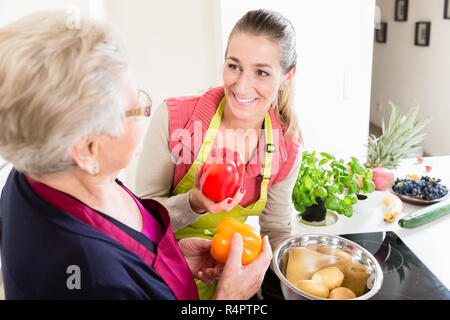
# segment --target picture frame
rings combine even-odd
[[[444,19],[450,19],[450,0],[445,0],[444,7]]]
[[[375,30],[375,41],[378,43],[386,43],[387,41],[387,23],[385,22],[381,22],[378,29],[377,27]]]
[[[423,21],[419,22],[416,22],[415,33],[415,45],[418,46],[429,46],[430,44],[431,26],[431,22],[428,22]]]
[[[409,0],[396,0],[395,9],[395,21],[403,22],[407,21],[408,17],[408,12]]]

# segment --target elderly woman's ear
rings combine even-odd
[[[92,136],[88,136],[80,139],[72,148],[72,158],[74,162],[78,167],[80,169],[94,176],[99,174],[99,161],[98,157],[99,153],[99,142]]]

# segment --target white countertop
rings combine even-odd
[[[334,235],[366,232],[389,231],[395,232],[404,242],[447,288],[450,288],[450,214],[418,228],[410,229],[401,228],[398,224],[398,219],[413,211],[420,209],[422,206],[411,205],[403,202],[404,208],[399,217],[393,223],[387,224],[383,219],[386,206],[383,201],[386,191],[376,191],[368,195],[368,199],[360,201],[354,206],[354,214],[350,219],[340,214],[338,221],[332,226],[310,226],[299,223],[296,219],[296,211],[292,212],[293,234],[305,234],[309,233],[330,234]],[[407,174],[427,175],[436,178],[440,178],[444,184],[450,188],[450,156],[424,158],[423,165],[415,165],[416,159],[403,160],[401,168],[395,171],[397,177],[403,178]],[[247,223],[259,228],[257,217],[250,217]],[[426,173],[424,166],[429,164],[432,168],[431,173]],[[445,201],[450,203],[450,197]]]

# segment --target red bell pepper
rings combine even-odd
[[[232,198],[242,184],[245,165],[239,153],[227,148],[222,148],[212,153],[210,158],[204,166],[202,175],[200,181],[200,187],[203,194],[207,197],[218,202],[220,202],[228,198]]]

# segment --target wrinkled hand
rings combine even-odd
[[[213,214],[225,211],[228,212],[238,205],[244,196],[246,191],[244,188],[240,187],[233,197],[234,198],[228,198],[220,202],[217,202],[207,197],[201,192],[200,183],[200,179],[203,173],[203,165],[198,165],[196,170],[195,177],[194,187],[191,191],[189,195],[189,201],[192,209],[196,212],[200,214],[208,212]],[[241,179],[241,187],[243,183],[243,176]]]
[[[219,263],[213,259],[210,253],[211,241],[206,239],[198,238],[186,238],[188,239],[183,239],[178,242],[189,267],[194,277],[208,284],[213,284],[215,280],[219,277],[223,269],[223,264]]]
[[[263,281],[265,273],[268,268],[272,258],[272,251],[267,236],[264,237],[262,243],[262,249],[260,254],[256,260],[249,264],[244,266],[241,261],[243,249],[243,241],[242,237],[239,233],[235,233],[231,241],[231,245],[229,255],[216,289],[216,293],[213,299],[220,300],[231,300],[235,299],[240,300],[245,300],[251,298],[257,291],[260,287]]]

